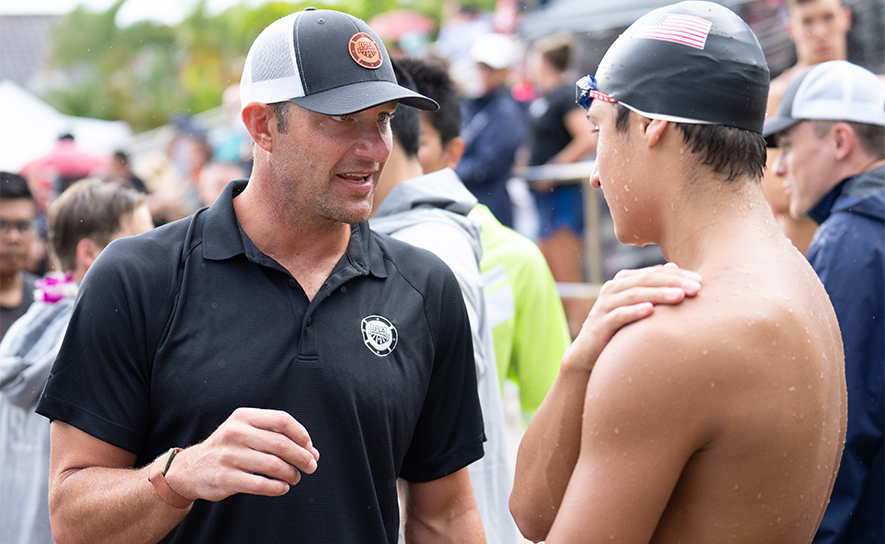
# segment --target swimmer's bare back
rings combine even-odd
[[[770,235],[712,252],[697,270],[705,278],[702,292],[676,306],[656,306],[654,315],[620,329],[599,356],[588,383],[582,427],[581,451],[557,517],[580,519],[584,529],[615,542],[695,543],[740,542],[790,544],[811,542],[831,492],[844,441],[846,400],[841,336],[829,299],[809,264],[782,236]],[[572,540],[569,528],[555,524],[548,540],[573,542],[597,540]]]

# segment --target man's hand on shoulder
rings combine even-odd
[[[686,298],[696,296],[701,288],[701,276],[695,272],[679,268],[675,264],[669,263],[636,270],[622,270],[611,280],[605,283],[578,335],[563,357],[562,366],[579,367],[589,372],[605,346],[618,330],[631,323],[652,315],[656,304],[678,304]]]

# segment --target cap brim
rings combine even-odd
[[[763,135],[765,139],[767,147],[777,147],[775,138],[778,133],[799,123],[802,119],[797,119],[790,117],[774,117],[765,121],[763,129]]]
[[[388,102],[395,101],[424,111],[436,111],[440,108],[436,102],[429,98],[389,81],[365,81],[312,94],[304,97],[292,98],[290,101],[309,110],[326,115],[344,115],[359,112]]]

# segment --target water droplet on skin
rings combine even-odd
[[[624,188],[625,192],[630,192],[630,190],[628,186],[626,185],[624,185]]]
[[[708,354],[708,350],[703,350],[703,355],[707,355]]]
[[[629,208],[625,206],[624,209],[625,212],[629,212]]]
[[[620,434],[620,432],[619,428],[615,428],[614,431],[615,434],[618,435]]]
[[[788,390],[788,391],[793,392],[794,392],[796,388],[794,387],[790,387]]]

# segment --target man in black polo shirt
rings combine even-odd
[[[396,478],[409,482],[404,500],[406,542],[483,542],[483,535],[465,466],[482,456],[483,429],[478,401],[469,323],[458,285],[450,270],[433,255],[372,232],[367,225],[375,184],[391,147],[389,120],[398,102],[433,110],[435,102],[397,85],[386,50],[374,32],[360,20],[336,11],[308,9],[273,22],[256,40],[248,56],[241,86],[244,122],[254,141],[254,168],[250,180],[231,183],[213,207],[142,236],[112,243],[86,274],[66,337],[37,411],[53,420],[49,502],[55,538],[67,542],[349,542],[396,542],[398,526]]]

